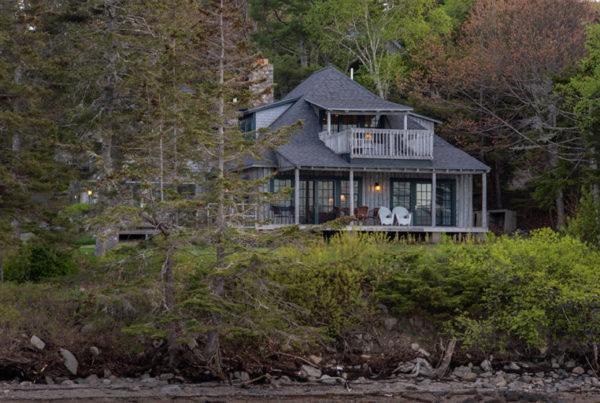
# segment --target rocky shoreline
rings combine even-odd
[[[180,373],[161,372],[157,368],[131,377],[117,376],[109,369],[103,367],[81,371],[76,356],[64,347],[55,351],[61,360],[62,372],[38,372],[35,383],[18,376],[9,381],[0,382],[0,401],[57,401],[61,400],[100,401],[128,398],[146,401],[167,401],[172,398],[194,401],[210,398],[245,401],[259,398],[263,401],[275,400],[283,396],[292,401],[320,401],[325,397],[335,399],[360,401],[376,395],[378,401],[400,399],[432,402],[439,401],[553,401],[565,400],[586,401],[600,401],[600,380],[592,369],[587,370],[574,360],[552,359],[536,362],[502,362],[491,357],[478,363],[470,362],[451,368],[453,344],[448,349],[435,368],[430,364],[431,354],[415,342],[410,347],[412,359],[396,362],[385,370],[372,368],[376,356],[363,354],[352,364],[317,355],[310,355],[305,358],[287,354],[291,365],[279,368],[272,366],[259,373],[250,373],[240,369],[227,373],[225,380],[190,384]],[[46,349],[45,343],[34,334],[29,341],[31,346],[40,353]],[[92,345],[85,353],[94,359],[102,356],[102,350]]]
[[[352,381],[341,381],[323,374],[319,379],[302,382],[292,380],[288,377],[266,377],[264,382],[260,384],[239,381],[235,382],[210,382],[198,384],[186,384],[172,383],[175,378],[147,377],[142,379],[109,377],[102,379],[92,376],[82,379],[64,381],[60,384],[48,385],[32,384],[25,382],[0,384],[0,400],[8,402],[27,401],[94,401],[101,402],[125,399],[138,399],[145,402],[182,401],[216,401],[236,402],[260,400],[266,401],[374,401],[469,402],[527,401],[531,402],[588,401],[600,400],[600,389],[588,374],[571,376],[559,380],[551,376],[542,378],[523,374],[503,386],[493,384],[483,377],[470,381],[454,379],[434,380],[423,377],[413,378],[403,375],[383,380],[373,380],[362,377]],[[497,371],[494,375],[497,379],[504,378],[507,383],[512,377],[507,373]]]
[[[600,401],[600,380],[590,371],[585,371],[572,360],[562,364],[553,363],[554,368],[546,370],[536,370],[532,364],[512,362],[494,370],[490,361],[485,360],[478,365],[470,364],[454,368],[448,375],[438,379],[423,358],[417,358],[411,361],[400,362],[395,371],[384,379],[362,376],[352,379],[348,372],[359,368],[345,368],[340,364],[322,366],[306,364],[301,365],[297,372],[289,375],[267,373],[253,378],[245,371],[236,371],[230,374],[230,380],[195,384],[185,383],[184,379],[171,373],[163,373],[153,377],[148,373],[136,378],[124,378],[113,375],[108,370],[100,376],[93,374],[85,378],[45,377],[46,384],[14,381],[0,383],[0,400],[5,401],[110,401],[114,399],[141,399],[145,401],[167,401],[174,398],[184,401],[202,401],[206,399],[225,399],[229,401],[246,401],[250,400],[275,401],[283,397],[288,401],[374,401],[393,401],[399,399],[428,402],[457,401],[463,402],[488,401]]]

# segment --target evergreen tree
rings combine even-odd
[[[2,265],[8,251],[19,245],[22,236],[41,235],[45,238],[60,230],[56,226],[57,212],[61,207],[56,205],[55,196],[65,190],[64,185],[68,172],[65,166],[56,161],[60,134],[55,123],[60,112],[55,105],[55,82],[59,81],[58,62],[47,45],[49,34],[42,18],[48,6],[45,1],[27,0],[7,0],[0,7],[0,93],[0,189],[0,277],[2,277]]]

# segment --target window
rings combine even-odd
[[[344,208],[350,208],[349,195],[349,180],[340,177],[336,178],[328,177],[313,177],[311,178],[301,178],[299,185],[299,222],[303,224],[320,224],[336,218],[337,207]],[[286,198],[282,198],[272,202],[272,206],[277,207],[279,211],[283,214],[289,211],[293,216],[294,212],[294,196],[293,192]],[[271,181],[271,192],[274,193],[281,189],[294,186],[294,182],[293,178],[276,178]],[[354,207],[360,206],[361,201],[361,179],[354,177]]]
[[[378,115],[370,116],[372,115],[368,115],[364,116],[364,125],[361,127],[370,128],[382,128],[383,126],[383,117],[382,115]]]
[[[350,208],[350,203],[349,180],[340,180],[340,199],[339,206],[342,208]],[[353,181],[354,189],[353,193],[354,199],[354,207],[357,207],[359,204],[359,183],[358,179]]]
[[[317,183],[317,205],[318,211],[319,223],[323,223],[335,218],[334,204],[335,202],[335,182],[332,180],[318,180]]]
[[[245,133],[250,132],[255,130],[255,114],[253,113],[243,117],[240,121],[240,130]]]
[[[352,128],[383,128],[384,115],[342,115],[331,113],[330,122],[331,120],[331,129],[332,133],[343,131]],[[323,110],[319,110],[320,127],[320,131],[327,131],[327,112]]]
[[[431,183],[416,183],[415,186],[416,195],[415,193],[414,215],[413,222],[417,225],[431,225],[431,209],[432,191],[432,187]]]
[[[405,182],[395,181],[392,185],[392,207],[400,206],[404,207],[408,210],[412,209],[411,208],[411,183],[407,181]]]
[[[453,225],[453,209],[455,193],[454,191],[453,182],[443,182],[438,184],[436,196],[436,224],[442,226],[449,226]]]
[[[391,204],[390,208],[401,206],[407,208],[413,215],[413,225],[419,225],[428,226],[432,224],[431,219],[432,186],[431,181],[410,179],[392,180],[391,187]],[[455,225],[455,180],[438,180],[436,191],[436,226],[451,226]]]
[[[351,128],[355,128],[359,127],[359,116],[353,115],[342,115],[340,120],[339,118],[339,126],[338,131],[344,131]]]
[[[293,185],[293,179],[280,179],[276,178],[272,180],[272,193],[277,193],[287,188],[291,188]],[[293,195],[287,194],[277,195],[272,204],[280,207],[289,208],[293,205]]]

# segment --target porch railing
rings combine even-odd
[[[338,154],[349,154],[351,158],[409,159],[433,159],[433,132],[425,130],[372,129],[368,128],[352,128],[347,130],[330,134],[326,131],[319,133],[320,138],[328,148]]]
[[[262,203],[250,202],[242,202],[225,205],[224,218],[227,223],[234,226],[243,227],[251,227],[257,224],[261,225],[270,224],[280,224],[289,225],[294,224],[295,220],[293,207],[284,207],[271,204],[267,202]],[[209,225],[216,223],[218,212],[218,203],[212,203],[207,206],[205,213],[205,223]]]

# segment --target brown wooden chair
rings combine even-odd
[[[357,221],[361,223],[365,223],[368,218],[368,210],[369,212],[368,206],[360,206],[355,209],[355,214]]]
[[[380,225],[379,214],[379,208],[375,208],[373,209],[372,209],[368,217],[369,218],[372,220],[373,225]]]

